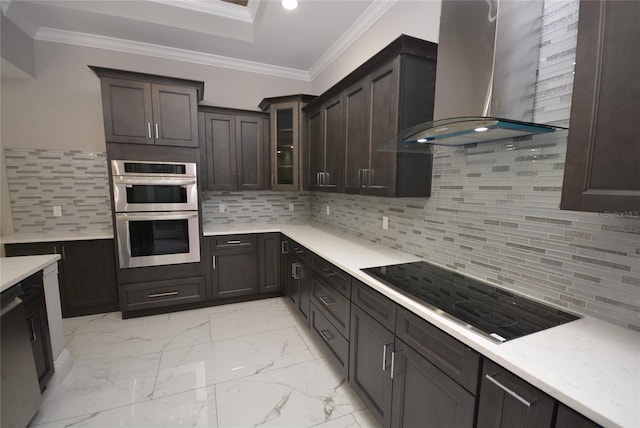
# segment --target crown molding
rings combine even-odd
[[[314,80],[323,71],[333,63],[342,54],[368,29],[392,7],[398,0],[385,0],[383,1],[373,1],[371,5],[367,8],[354,24],[328,49],[326,53],[321,56],[319,60],[314,63],[308,72],[310,80]]]
[[[98,35],[42,27],[37,32],[34,38],[36,40],[75,45],[116,51],[149,56],[224,68],[304,81],[311,81],[308,71],[283,67],[228,57],[152,44]]]

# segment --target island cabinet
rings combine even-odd
[[[640,41],[640,28],[637,23],[640,12],[640,2],[628,1],[582,0],[580,4],[576,56],[576,61],[564,178],[560,209],[600,212],[629,217],[640,217],[640,103],[640,56],[636,54]]]
[[[308,188],[312,190],[353,193],[382,196],[413,197],[430,196],[432,157],[430,149],[417,150],[405,147],[400,141],[399,136],[407,128],[433,119],[433,111],[437,49],[437,44],[402,35],[373,57],[304,108],[307,127],[306,135],[308,175]],[[334,176],[336,167],[340,172],[340,178]]]
[[[154,144],[167,146],[198,147],[197,104],[203,98],[204,86],[203,82],[90,66],[93,71],[100,77],[101,85],[105,138],[108,143]]]
[[[301,140],[305,127],[303,121],[302,108],[316,96],[299,94],[295,95],[267,98],[263,99],[259,106],[262,111],[268,111],[270,119],[270,190],[285,191],[295,191],[302,190],[302,149]]]
[[[232,109],[215,108],[201,106],[198,115],[201,161],[201,189],[206,190],[261,190],[269,188],[269,157],[268,143],[269,117],[266,113]]]
[[[113,239],[97,240],[5,244],[5,251],[8,256],[20,256],[50,254],[58,254],[62,256],[58,275],[61,299],[62,313],[63,318],[83,315],[87,315],[118,310],[118,297]]]

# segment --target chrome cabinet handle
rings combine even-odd
[[[368,169],[367,172],[367,187],[371,187],[373,185],[374,177],[374,170],[372,169]]]
[[[334,338],[332,334],[327,330],[321,330],[323,331],[319,331],[319,333],[326,342]]]
[[[382,370],[385,371],[386,369],[386,360],[387,348],[387,344],[384,344],[383,347],[382,367]]]
[[[62,260],[65,260],[66,259],[66,255],[65,248],[63,245],[61,248],[62,252],[61,257],[62,255]]]
[[[30,326],[30,339],[31,341],[35,341],[37,338],[36,336],[34,324],[33,317],[31,317],[29,318]]]
[[[329,306],[334,304],[336,302],[328,296],[320,296],[319,299],[325,306]]]
[[[231,240],[227,241],[227,244],[232,245],[242,244],[241,243],[243,242],[240,240]]]
[[[322,271],[327,277],[329,277],[337,275],[337,273],[331,269],[329,268],[323,268]]]
[[[301,270],[302,265],[299,263],[295,263],[293,264],[292,265],[292,275],[293,279],[299,279],[302,277]]]
[[[148,136],[149,139],[153,138],[152,137],[151,124],[149,121],[147,124]]]
[[[159,128],[158,123],[155,123],[155,131],[156,139],[159,139],[160,137],[159,132]]]
[[[216,268],[216,256],[212,256],[212,269],[215,270]]]
[[[318,186],[322,186],[321,181],[321,174],[323,173],[319,172],[316,175],[316,185]]]
[[[329,172],[325,172],[324,175],[325,176],[325,180],[324,185],[327,186],[329,185],[330,181],[330,174]]]
[[[505,392],[513,397],[519,401],[527,407],[531,407],[532,403],[523,398],[515,392],[498,381],[490,375],[486,374],[485,376],[487,380],[491,381],[493,383]]]
[[[393,379],[394,379],[395,358],[395,356],[396,352],[392,352],[391,357],[391,363],[390,378]]]
[[[288,241],[282,241],[281,244],[281,254],[288,254],[289,250],[288,247]]]
[[[148,298],[154,298],[172,296],[176,295],[178,294],[177,290],[172,292],[156,293],[148,295]]]

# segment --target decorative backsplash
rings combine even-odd
[[[15,233],[42,234],[53,232],[59,233],[112,234],[112,227],[106,153],[74,150],[12,149],[4,151],[13,223]],[[53,206],[61,206],[62,216],[56,218],[53,214]]]

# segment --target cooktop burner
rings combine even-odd
[[[581,318],[580,317],[529,299],[501,288],[494,287],[449,270],[444,269],[426,262],[409,263],[368,268],[362,270],[405,294],[418,299],[433,309],[438,310],[452,319],[498,342],[503,342]]]

